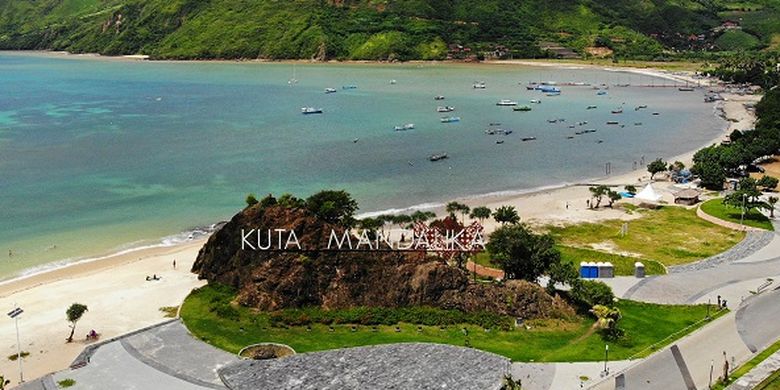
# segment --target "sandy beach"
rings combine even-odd
[[[160,322],[165,316],[158,308],[165,306],[177,306],[191,290],[203,284],[189,270],[205,238],[177,246],[145,249],[67,267],[0,284],[0,304],[9,311],[16,303],[26,311],[19,320],[22,350],[31,353],[24,361],[25,378],[32,379],[50,372],[66,368],[85,346],[84,335],[94,328],[105,339]],[[592,211],[585,206],[590,194],[587,187],[578,183],[563,187],[516,195],[487,196],[460,200],[472,207],[484,205],[494,209],[502,205],[513,205],[524,221],[535,223],[568,223],[632,217],[619,209],[602,208]],[[727,129],[713,138],[712,143],[719,142],[734,129],[749,129],[753,127],[754,114],[743,105],[757,102],[761,96],[744,96],[725,94],[726,101],[720,103],[725,117],[729,119]],[[587,182],[622,186],[630,184],[640,187],[649,181],[649,175],[642,166],[635,171]],[[85,304],[90,310],[77,325],[74,343],[66,344],[65,339],[70,330],[65,319],[65,309],[74,302]],[[13,322],[7,318],[0,323],[0,352],[5,357],[16,353],[16,335]],[[4,357],[0,363],[0,371],[16,385],[19,379],[17,363]],[[658,181],[654,188],[670,203],[675,190],[668,181]],[[691,145],[691,152],[678,156],[665,156],[668,161],[681,161],[690,166],[694,151],[705,145]],[[663,77],[669,74],[645,69],[620,69]],[[162,277],[160,281],[146,281],[144,277],[154,275]],[[490,231],[495,228],[495,223],[487,223],[486,229]],[[440,217],[445,212],[440,208],[435,210]],[[541,66],[537,61],[524,65]],[[172,265],[175,258],[177,265],[175,271]]]

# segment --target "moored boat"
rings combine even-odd
[[[460,117],[450,116],[452,117],[443,117],[440,119],[442,123],[447,123],[458,122],[460,121]]]
[[[396,131],[403,131],[410,130],[415,128],[415,126],[413,123],[409,123],[401,126],[395,126],[394,129]]]
[[[446,97],[442,95],[438,95],[434,97],[434,100],[444,100],[445,98]]]
[[[532,109],[530,106],[526,105],[521,105],[523,106],[513,107],[514,112],[515,111],[531,111]]]
[[[455,110],[456,109],[452,106],[440,106],[438,107],[437,108],[437,112],[451,112]]]
[[[610,112],[613,114],[619,114],[623,113],[623,109],[621,108],[616,108],[618,109],[614,109]]]
[[[321,114],[323,113],[323,109],[321,108],[307,107],[302,107],[301,109],[301,113],[305,115],[310,114]]]
[[[530,103],[535,104],[541,104],[541,100],[536,99],[532,99],[531,98]]]
[[[516,106],[518,103],[515,101],[514,101],[507,99],[501,99],[495,104],[498,106]]]
[[[611,125],[616,125],[620,123],[617,121],[607,121],[606,124]]]
[[[476,82],[472,85],[473,89],[486,89],[486,83],[483,81],[479,81],[481,82]]]
[[[342,89],[346,90],[353,89],[357,89],[357,86],[353,84],[349,84],[351,85],[346,85],[342,86]]]
[[[607,91],[601,90],[600,89],[597,93],[598,96],[607,95]]]
[[[588,105],[586,109],[588,110],[595,109],[598,107],[595,105]]]
[[[338,91],[334,88],[325,88],[324,92],[327,94],[329,94],[337,92]]]
[[[525,137],[521,138],[521,141],[532,141],[537,139],[538,138],[531,136],[533,137]]]
[[[429,156],[429,160],[433,162],[438,161],[445,159],[449,158],[448,157],[447,153],[437,153]]]

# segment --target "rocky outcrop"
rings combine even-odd
[[[237,302],[243,305],[269,311],[287,308],[314,306],[331,309],[365,306],[397,307],[422,305],[473,312],[484,311],[524,318],[555,317],[573,314],[572,309],[561,300],[552,297],[537,285],[521,281],[511,281],[502,286],[494,284],[474,283],[466,271],[449,265],[442,260],[419,252],[385,251],[352,252],[319,250],[328,246],[331,230],[343,235],[343,228],[323,222],[304,209],[254,205],[240,212],[211,237],[201,250],[192,269],[202,278],[238,288]],[[294,230],[302,250],[254,250],[241,246],[242,230],[258,229],[263,232],[276,229]]]

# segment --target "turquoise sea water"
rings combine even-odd
[[[702,102],[702,92],[682,93],[672,88],[610,88],[607,96],[598,96],[590,87],[562,87],[563,95],[551,98],[523,86],[528,81],[552,80],[597,83],[665,83],[659,79],[619,72],[510,66],[427,64],[378,65],[322,64],[194,63],[138,62],[0,53],[0,260],[0,278],[10,277],[29,267],[102,254],[131,246],[158,243],[160,238],[225,219],[242,207],[244,195],[289,192],[304,196],[324,188],[343,188],[354,194],[365,212],[440,202],[459,197],[553,185],[604,175],[604,162],[611,162],[614,173],[629,171],[636,160],[675,155],[699,147],[717,135],[725,125],[713,113],[713,106]],[[530,112],[517,112],[494,104],[505,97],[526,104],[535,97],[543,101]],[[515,132],[503,138],[483,133],[491,121]],[[302,106],[323,107],[323,115],[300,115]],[[446,151],[451,158],[437,163],[428,162],[428,155]],[[595,128],[598,132],[567,139],[567,135],[584,128]],[[461,123],[441,124],[440,116],[460,115]],[[393,126],[414,122],[415,130],[395,133]],[[438,114],[436,105],[456,106],[454,114]],[[485,80],[487,90],[472,89],[474,80]],[[619,116],[609,113],[624,102],[626,111]],[[625,128],[604,124],[613,119],[626,124]],[[323,94],[325,87],[338,88],[337,94]],[[549,124],[550,118],[566,118],[564,123]],[[287,85],[294,72],[299,82],[293,86]],[[648,110],[634,111],[638,104],[648,104]],[[538,137],[534,142],[522,142],[520,137]],[[341,90],[347,84],[358,85],[356,90]],[[438,94],[447,96],[445,101],[432,100]],[[582,120],[590,124],[568,129]],[[586,110],[593,103],[598,109]]]

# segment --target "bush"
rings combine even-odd
[[[614,295],[610,287],[604,283],[599,281],[584,280],[580,280],[574,283],[570,292],[572,300],[579,306],[590,308],[597,305],[612,306],[614,302]]]
[[[335,310],[327,310],[315,307],[281,310],[270,313],[270,321],[275,326],[300,326],[318,323],[327,325],[336,324],[381,325],[395,325],[402,322],[419,325],[434,326],[440,326],[460,324],[472,324],[481,326],[485,328],[494,328],[508,330],[514,326],[512,318],[491,313],[485,312],[466,313],[458,310],[447,310],[424,306],[393,308],[381,307],[359,307]]]

